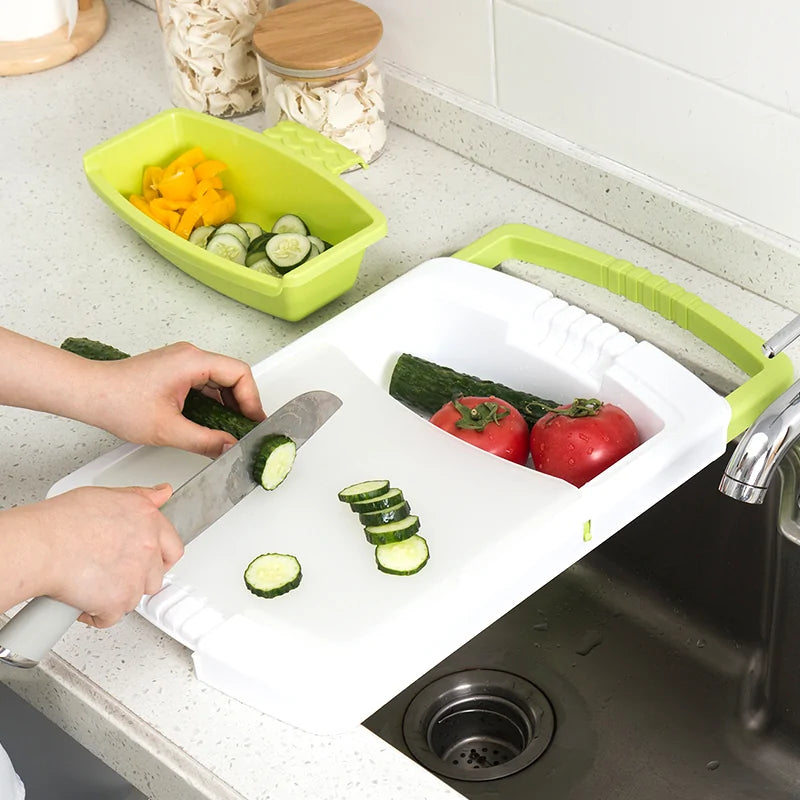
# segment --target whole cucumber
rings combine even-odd
[[[227,432],[239,439],[255,427],[257,423],[241,414],[223,405],[199,391],[191,389],[186,398],[182,412],[186,418],[203,426]],[[128,358],[129,354],[107,344],[86,338],[68,338],[61,344],[61,348],[92,360],[117,360]]]
[[[523,391],[517,390],[496,382],[475,377],[407,353],[402,353],[398,358],[390,378],[389,394],[411,408],[432,415],[456,396],[494,396],[504,400],[516,408],[522,415],[530,427],[550,410],[560,404],[555,401],[542,398]]]

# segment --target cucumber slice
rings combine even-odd
[[[239,225],[248,235],[250,243],[265,233],[259,224],[250,222],[240,222]]]
[[[378,525],[373,525],[365,526],[364,531],[368,542],[375,545],[387,544],[402,541],[409,538],[418,532],[420,528],[420,524],[418,516],[414,515],[408,515],[402,519]]]
[[[251,267],[259,261],[266,259],[266,254],[262,247],[262,249],[253,251],[248,251],[245,260],[245,266]]]
[[[402,501],[388,508],[365,512],[359,514],[359,520],[362,525],[368,526],[379,525],[403,519],[409,515],[411,510],[409,505],[406,501]]]
[[[293,214],[285,214],[276,220],[271,229],[272,233],[293,233],[308,236],[309,229],[305,222],[298,216]]]
[[[354,501],[350,504],[353,511],[357,513],[362,513],[390,507],[398,503],[404,499],[402,490],[398,488],[391,488],[384,493],[373,498],[358,501]]]
[[[396,575],[411,575],[420,571],[429,560],[429,552],[426,540],[417,534],[415,534],[406,539],[386,544],[377,545],[375,551],[375,558],[379,570],[385,573]]]
[[[220,233],[217,231],[209,240],[206,246],[207,251],[244,266],[247,253],[245,245],[236,236],[226,233]]]
[[[237,238],[242,244],[246,248],[250,245],[250,238],[246,230],[240,225],[236,223],[224,223],[218,227],[212,237],[223,234],[227,235],[231,235]]]
[[[353,484],[341,490],[337,495],[339,500],[345,502],[350,503],[375,497],[388,491],[390,482],[387,480],[369,480]]]
[[[299,266],[308,259],[311,249],[311,244],[305,235],[294,233],[279,233],[270,238],[265,247],[266,255],[277,269],[283,274]]]
[[[248,249],[248,254],[254,252],[259,252],[264,253],[266,244],[274,234],[270,233],[262,233],[250,242]]]
[[[316,247],[320,254],[330,247],[330,245],[320,238],[316,236],[309,234],[308,238],[312,245]]]
[[[258,556],[250,562],[244,573],[244,580],[248,590],[259,597],[272,598],[289,592],[300,584],[302,577],[301,565],[295,556],[287,554],[273,553],[266,553]]]
[[[201,247],[205,247],[209,239],[216,229],[215,226],[209,226],[201,226],[195,229],[190,235],[188,241],[191,243]]]
[[[248,266],[251,270],[278,278],[282,278],[282,275],[264,255],[263,257]]]
[[[279,486],[288,475],[292,468],[296,457],[296,443],[290,438],[282,434],[274,434],[264,438],[256,455],[253,466],[253,474],[256,481],[265,489],[272,490]]]

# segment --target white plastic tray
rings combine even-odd
[[[192,650],[197,678],[227,694],[298,727],[318,734],[335,734],[356,726],[419,676],[724,452],[731,408],[724,399],[662,351],[524,281],[454,258],[439,258],[425,263],[253,367],[267,411],[307,389],[326,388],[343,398],[343,408],[301,449],[293,472],[277,492],[254,492],[190,545],[157,594],[142,599],[140,614]],[[489,455],[446,434],[390,397],[386,390],[395,358],[405,351],[454,368],[561,401],[587,395],[619,404],[631,414],[644,441],[636,450],[581,488]],[[419,517],[432,554],[429,564],[416,576],[398,577],[379,573],[356,516],[336,496],[339,489],[358,480],[385,477],[402,489]],[[122,446],[57,482],[51,495],[85,484],[181,483],[206,462],[203,458],[169,449]],[[257,599],[245,589],[241,573],[253,556],[266,551],[292,552],[302,561],[304,578],[299,589],[274,600]]]

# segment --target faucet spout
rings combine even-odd
[[[799,380],[768,406],[753,424],[742,436],[727,465],[719,486],[720,492],[743,502],[754,504],[763,502],[771,480],[781,460],[800,437],[800,382]]]

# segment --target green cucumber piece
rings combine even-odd
[[[280,273],[284,274],[299,266],[309,259],[311,251],[311,244],[306,236],[302,234],[286,232],[288,233],[278,233],[271,237],[265,246],[266,255]]]
[[[256,481],[266,490],[273,490],[283,482],[290,472],[294,464],[297,448],[295,442],[288,436],[281,434],[273,434],[265,437],[259,446],[253,465],[253,475]]]
[[[246,249],[249,245],[251,240],[247,231],[238,223],[225,223],[218,226],[211,238],[212,239],[220,235],[233,235]]]
[[[253,242],[255,239],[264,234],[264,231],[259,224],[250,222],[241,222],[237,224],[247,233],[249,241],[248,244]]]
[[[302,572],[300,563],[296,557],[290,554],[272,553],[268,553],[257,556],[249,563],[244,572],[244,579],[247,589],[254,594],[263,598],[274,598],[295,589],[300,584],[302,577]]]
[[[362,513],[387,508],[403,500],[403,492],[398,488],[390,488],[389,490],[373,498],[350,502],[351,510],[357,513]]]
[[[420,528],[420,522],[418,516],[414,515],[409,515],[401,519],[382,524],[365,526],[364,531],[368,542],[375,545],[386,544],[405,540],[418,532]]]
[[[282,274],[277,270],[269,259],[264,256],[248,266],[252,271],[278,278],[283,278]]]
[[[370,480],[359,482],[351,485],[338,492],[338,499],[343,502],[350,503],[375,497],[387,491],[390,485],[388,480]]]
[[[305,236],[309,235],[309,229],[306,223],[299,216],[292,214],[285,214],[276,220],[270,231],[277,234],[288,233],[299,234]]]
[[[429,550],[426,540],[418,534],[414,534],[406,539],[390,543],[377,545],[375,549],[375,558],[379,570],[388,574],[405,576],[417,573],[426,565],[429,559]]]
[[[519,410],[530,427],[538,420],[560,403],[508,387],[496,382],[475,377],[404,352],[398,358],[390,377],[389,394],[412,409],[431,415],[453,399],[456,395],[485,397],[492,396],[500,398]]]
[[[240,237],[231,233],[225,232],[221,233],[219,228],[209,239],[206,245],[206,251],[238,264],[244,265],[247,253],[247,246],[242,242]],[[240,228],[242,236],[246,238],[247,234]]]
[[[404,500],[396,504],[387,508],[364,512],[359,514],[359,520],[361,524],[366,526],[379,525],[399,520],[408,516],[411,510],[408,503]]]
[[[201,226],[195,229],[190,235],[188,241],[191,243],[204,248],[210,238],[216,230],[215,226],[206,225],[208,226]]]
[[[250,432],[258,423],[227,407],[197,390],[191,389],[187,394],[182,411],[183,416],[191,421],[209,428],[226,431],[238,439]],[[61,348],[86,358],[100,361],[118,360],[130,357],[129,354],[111,346],[88,338],[71,337],[62,341]]]

